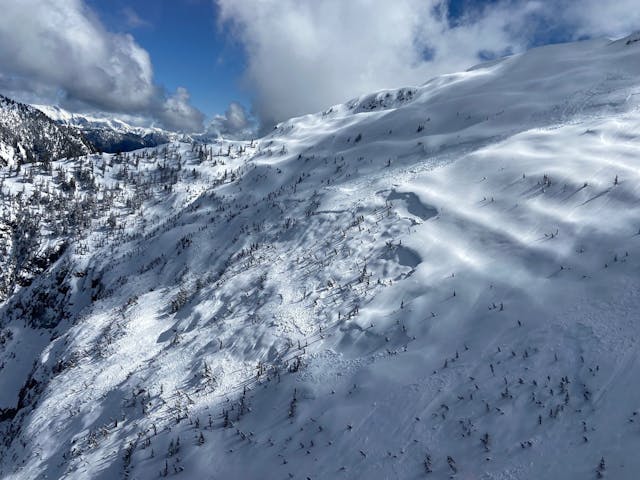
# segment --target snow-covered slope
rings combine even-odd
[[[95,151],[88,141],[82,135],[78,130],[58,125],[40,111],[27,105],[16,102],[0,95],[0,165],[6,165],[21,162],[48,161],[55,159],[84,155]]]
[[[206,146],[178,143],[119,156],[101,155],[55,163],[54,174],[31,168],[3,179],[4,222],[27,210],[38,223],[21,224],[40,249],[67,245],[46,255],[45,269],[11,294],[0,308],[0,419],[3,432],[0,475],[6,478],[392,478],[573,479],[596,478],[636,479],[640,464],[636,451],[640,436],[638,369],[640,262],[640,43],[597,41],[547,47],[410,88],[379,92],[317,114],[287,121],[259,142],[223,142]],[[10,242],[3,259],[19,258]],[[14,225],[12,239],[24,238]]]
[[[158,146],[174,141],[187,141],[191,138],[186,135],[168,131],[157,127],[148,127],[136,126],[118,118],[112,118],[96,115],[72,113],[58,106],[35,105],[33,106],[57,122],[62,125],[80,129],[86,137],[99,151],[110,153],[126,152],[142,148]]]

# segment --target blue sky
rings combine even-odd
[[[249,99],[246,90],[241,89],[241,81],[244,64],[243,50],[226,29],[222,31],[216,19],[217,8],[212,0],[88,0],[88,4],[98,14],[110,31],[131,33],[140,45],[150,53],[157,81],[171,92],[180,87],[186,87],[191,94],[193,103],[208,116],[224,112],[229,104],[234,101],[248,105]]]
[[[298,115],[315,112],[377,90],[421,84],[437,75],[463,70],[483,61],[546,44],[606,36],[619,37],[640,29],[640,9],[634,0],[342,0],[4,0],[0,17],[0,93],[28,103],[57,104],[72,111],[105,113],[174,130],[194,132],[206,129],[223,134],[246,131],[257,126],[265,132],[276,123]]]

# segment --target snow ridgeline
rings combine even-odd
[[[157,127],[142,127],[117,118],[105,117],[98,114],[88,114],[72,113],[57,106],[39,105],[32,106],[45,114],[59,125],[78,130],[84,135],[99,152],[112,153],[126,152],[144,148],[159,146],[170,142],[181,141],[188,142],[196,139],[197,135],[186,135],[168,131]],[[143,120],[133,117],[126,119],[134,123]]]
[[[96,150],[79,131],[71,127],[57,124],[40,111],[32,107],[12,100],[0,95],[0,166],[21,164],[35,161],[46,162],[59,158],[86,155]]]
[[[7,478],[447,478],[637,478],[640,390],[636,385],[640,267],[640,176],[637,166],[640,150],[640,47],[639,43],[593,41],[539,49],[467,72],[436,78],[422,87],[383,92],[279,125],[272,134],[254,143],[222,142],[207,147],[178,143],[119,156],[97,155],[2,172],[2,231],[10,239],[0,260],[23,280],[0,307],[0,429],[0,476]]]

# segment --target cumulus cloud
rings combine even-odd
[[[174,130],[179,130],[191,132],[197,132],[201,130],[203,125],[204,115],[194,107],[189,104],[190,96],[188,92],[185,88],[179,87],[174,95],[170,96],[160,107],[156,115],[167,128]]]
[[[233,101],[229,106],[224,115],[216,115],[208,126],[207,131],[209,135],[240,139],[241,138],[247,138],[253,136],[255,132],[255,122],[248,113],[243,105]]]
[[[574,37],[597,36],[621,37],[640,30],[640,9],[636,0],[617,0],[610,2],[598,0],[563,0],[551,10],[556,16],[555,20],[550,14],[548,20],[556,22],[560,21],[575,28]]]
[[[84,105],[88,108],[117,112],[154,115],[169,128],[193,128],[202,116],[196,109],[187,106],[188,96],[182,90],[168,97],[162,88],[154,83],[152,65],[148,52],[138,45],[132,36],[127,34],[115,34],[106,30],[99,20],[85,4],[83,0],[22,0],[3,3],[0,18],[0,75],[7,81],[23,81],[27,87],[37,85],[42,89],[54,89],[62,94],[63,100],[70,105]],[[183,114],[183,122],[178,118]]]
[[[245,48],[248,57],[244,81],[254,96],[254,108],[264,127],[289,117],[319,110],[361,94],[389,87],[423,83],[435,75],[465,69],[487,58],[523,51],[540,40],[540,35],[553,35],[553,28],[569,39],[587,35],[620,34],[639,27],[637,0],[618,0],[612,3],[599,0],[500,0],[483,4],[468,2],[467,12],[452,21],[448,2],[443,0],[264,0],[217,0],[221,24],[229,27]]]

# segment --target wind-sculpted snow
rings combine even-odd
[[[177,143],[118,156],[104,154],[53,163],[52,173],[33,164],[19,172],[3,170],[3,222],[19,240],[21,228],[29,228],[36,250],[66,244],[39,264],[0,306],[0,425],[2,429],[0,476],[8,478],[423,478],[531,479],[637,478],[640,394],[637,382],[640,296],[640,199],[638,161],[640,157],[640,43],[588,42],[545,48],[408,89],[413,97],[377,94],[281,124],[272,134],[255,142],[220,142],[206,146]],[[11,242],[1,261],[22,258]],[[28,210],[34,221],[12,221]]]

